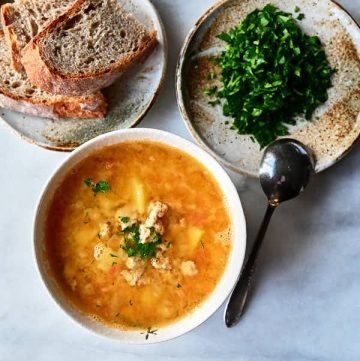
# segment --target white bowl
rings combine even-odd
[[[34,223],[34,247],[37,264],[42,278],[49,292],[56,302],[67,314],[81,325],[101,335],[127,343],[139,344],[152,343],[168,340],[181,335],[193,329],[209,318],[223,303],[234,286],[241,269],[244,259],[246,244],[246,227],[244,214],[237,191],[229,177],[220,165],[207,153],[196,145],[180,137],[167,132],[151,129],[136,128],[116,131],[102,135],[86,143],[73,152],[53,174],[47,184],[40,198],[36,211]],[[107,326],[82,313],[73,305],[69,301],[62,291],[52,274],[50,265],[45,253],[45,230],[47,213],[55,192],[64,178],[72,168],[85,158],[106,146],[132,140],[143,140],[145,139],[155,141],[175,147],[192,156],[203,164],[213,175],[221,188],[228,206],[233,225],[233,245],[225,271],[215,289],[203,303],[187,316],[172,324],[158,329],[155,334],[150,334],[146,340],[145,334],[138,331],[125,331]]]

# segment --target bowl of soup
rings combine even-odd
[[[42,194],[36,212],[34,227],[34,245],[36,260],[40,274],[51,296],[66,313],[83,326],[99,334],[128,343],[153,343],[170,339],[194,329],[212,315],[223,303],[233,288],[242,267],[246,244],[246,231],[245,220],[238,193],[226,172],[211,156],[196,145],[171,133],[152,129],[128,129],[105,134],[86,143],[73,152],[51,177]]]

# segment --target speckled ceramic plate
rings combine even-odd
[[[149,28],[155,28],[157,32],[158,45],[154,51],[144,63],[136,65],[123,75],[115,84],[103,91],[109,104],[106,118],[101,120],[97,119],[64,119],[54,120],[25,115],[5,109],[0,109],[1,119],[25,139],[31,142],[46,148],[56,150],[69,151],[92,138],[104,133],[115,130],[133,127],[140,122],[155,101],[164,80],[167,58],[167,48],[166,37],[162,22],[157,11],[149,0],[119,0],[123,7]],[[8,1],[0,1],[3,3]]]
[[[209,56],[219,53],[223,48],[223,42],[215,37],[222,31],[227,31],[241,22],[246,15],[257,8],[261,8],[270,2],[286,12],[293,13],[297,5],[305,15],[305,19],[299,24],[306,33],[318,35],[323,43],[330,63],[337,71],[333,78],[333,86],[329,91],[329,100],[323,105],[317,108],[311,122],[298,121],[297,125],[290,128],[290,136],[301,141],[313,150],[317,161],[315,170],[319,172],[331,166],[348,152],[360,135],[360,28],[347,12],[334,2],[329,0],[271,0],[227,0],[217,4],[206,12],[198,21],[188,35],[179,58],[176,81],[178,105],[189,130],[196,140],[227,167],[237,172],[256,177],[262,153],[257,143],[252,142],[248,135],[239,135],[230,129],[230,125],[225,124],[227,118],[223,116],[221,106],[212,107],[208,105],[208,98],[202,91],[209,83],[206,76],[212,71],[216,71],[215,65],[208,60]]]

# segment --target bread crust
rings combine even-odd
[[[100,93],[94,94],[83,99],[79,98],[75,98],[59,97],[58,99],[41,101],[40,99],[28,99],[24,97],[19,97],[12,94],[4,89],[0,89],[0,107],[16,111],[27,114],[41,117],[45,117],[53,119],[66,118],[80,118],[84,119],[95,118],[103,118],[106,112],[107,104],[104,96]]]
[[[39,43],[42,37],[46,35],[59,24],[63,21],[65,21],[79,9],[86,0],[77,0],[67,11],[49,24],[32,39],[23,50],[21,60],[29,78],[32,83],[41,89],[54,94],[72,96],[85,95],[101,89],[110,85],[125,71],[134,63],[138,61],[144,61],[149,54],[153,51],[157,43],[156,34],[155,30],[149,32],[139,49],[126,58],[119,61],[104,69],[94,72],[82,74],[63,74],[46,62],[46,61]]]
[[[0,16],[1,20],[2,27],[5,35],[5,38],[9,48],[9,53],[11,61],[11,65],[13,69],[19,72],[23,69],[21,61],[21,56],[17,48],[16,36],[12,28],[10,19],[11,19],[12,4],[8,3],[1,6]]]

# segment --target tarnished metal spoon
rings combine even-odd
[[[263,190],[268,199],[268,204],[266,212],[247,262],[243,268],[238,281],[230,297],[226,307],[224,317],[226,326],[231,327],[237,324],[243,314],[254,274],[256,260],[266,231],[271,217],[275,209],[280,203],[291,199],[299,195],[307,185],[314,168],[314,160],[309,150],[301,143],[292,139],[283,138],[274,142],[267,147],[262,158],[259,173],[260,182]]]

